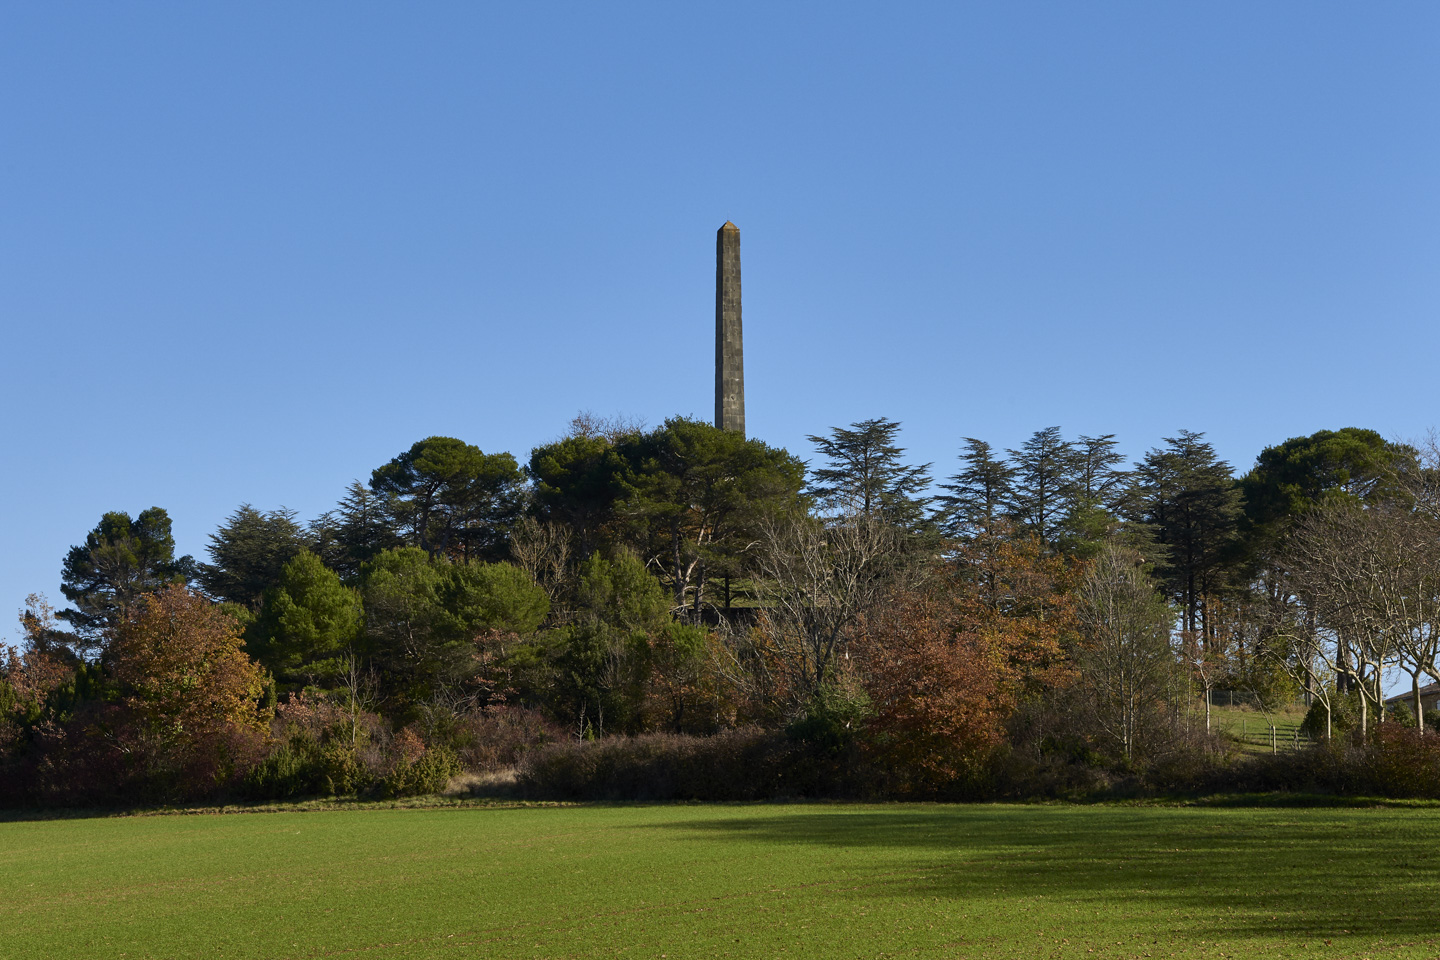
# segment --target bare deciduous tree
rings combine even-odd
[[[832,679],[851,632],[862,616],[903,583],[908,583],[919,570],[902,531],[880,515],[856,510],[823,522],[796,512],[766,523],[759,551],[758,567],[766,609],[759,624],[780,669],[786,673],[784,686],[797,700],[813,695]]]
[[[1372,708],[1383,721],[1382,677],[1386,665],[1397,665],[1410,674],[1417,704],[1420,675],[1436,676],[1437,626],[1440,622],[1440,523],[1413,498],[1368,505],[1343,501],[1325,504],[1304,519],[1289,538],[1285,550],[1298,595],[1313,613],[1327,644],[1317,645],[1314,654],[1331,672],[1347,680],[1360,695],[1362,736],[1368,728]]]
[[[567,526],[552,522],[542,522],[528,515],[517,522],[511,533],[510,548],[512,559],[545,591],[551,602],[553,608],[568,582],[572,550],[572,534]]]
[[[1129,759],[1137,747],[1146,715],[1164,698],[1178,672],[1178,662],[1169,640],[1175,614],[1145,573],[1139,553],[1109,545],[1091,562],[1077,595],[1077,614],[1087,642],[1079,655],[1082,676],[1090,691],[1100,728],[1115,741]]]

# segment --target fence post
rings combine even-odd
[[[1272,745],[1272,755],[1278,753],[1276,731],[1275,725],[1271,724],[1270,729]]]

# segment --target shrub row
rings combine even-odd
[[[866,795],[867,780],[852,751],[834,752],[776,733],[748,727],[705,737],[671,734],[649,734],[587,742],[559,742],[534,752],[521,766],[517,786],[526,796],[539,799],[661,801],[666,800],[735,801],[782,798],[857,797]]]
[[[1028,757],[1009,751],[996,752],[983,776],[921,795],[906,787],[907,777],[858,750],[832,752],[778,733],[753,729],[732,731],[706,738],[661,734],[553,744],[532,754],[520,770],[519,787],[526,796],[538,799],[632,801],[690,800],[729,801],[795,798],[875,799],[1102,799],[1129,796],[1234,793],[1313,793],[1440,799],[1440,737],[1390,723],[1374,728],[1366,742],[1354,736],[1275,755],[1239,757],[1200,737],[1141,767],[1054,755]]]

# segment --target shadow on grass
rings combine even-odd
[[[991,899],[1009,897],[1044,898],[1080,903],[1102,915],[1107,911],[1154,915],[1151,923],[1208,937],[1434,937],[1440,928],[1440,853],[1434,841],[1440,817],[1428,810],[1237,809],[1017,806],[854,811],[690,821],[659,826],[711,832],[766,843],[895,850],[896,859],[873,867],[892,875],[899,864],[915,868],[909,888],[916,898]]]
[[[219,803],[209,805],[46,808],[18,808],[0,809],[0,823],[36,821],[171,816],[205,816],[247,814],[413,809],[418,810],[457,810],[562,807],[577,806],[572,803],[516,799],[505,797],[423,795],[391,800],[358,799],[352,796],[298,799],[286,801],[262,801]]]

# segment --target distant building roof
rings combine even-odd
[[[1386,699],[1385,703],[1388,708],[1399,703],[1413,704],[1414,695],[1413,691],[1406,691]],[[1419,693],[1423,702],[1440,695],[1440,683],[1431,683],[1420,688]]]

